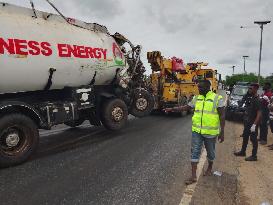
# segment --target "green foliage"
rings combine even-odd
[[[273,87],[273,73],[271,73],[271,75],[266,77],[265,80],[265,82],[270,82],[272,87]]]
[[[230,76],[226,76],[226,85],[233,85],[237,83],[238,82],[248,82],[252,83],[254,82],[258,82],[258,76],[253,73],[250,73],[246,74],[238,74]],[[261,83],[262,85],[266,81],[264,77],[261,76],[260,84]],[[273,80],[273,76],[271,76],[272,78]]]

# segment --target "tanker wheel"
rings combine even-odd
[[[148,91],[144,90],[140,90],[135,93],[133,102],[130,109],[130,114],[131,114],[136,117],[143,117],[149,115],[152,111],[154,107],[154,99],[153,97]]]
[[[126,105],[123,100],[117,99],[109,99],[111,100],[106,100],[103,105],[101,115],[101,121],[102,123],[107,129],[112,130],[118,130],[125,126],[126,123],[128,118],[128,110]]]
[[[66,122],[64,124],[70,127],[74,128],[79,126],[86,120],[82,119],[78,119],[78,120]]]
[[[24,115],[20,114],[12,114],[4,116],[0,119],[0,167],[7,167],[19,164],[25,161],[34,153],[37,148],[39,140],[39,133],[36,124],[28,117]]]

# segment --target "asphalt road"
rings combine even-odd
[[[131,119],[125,129],[116,133],[110,132],[101,127],[84,126],[74,129],[57,129],[50,131],[42,131],[39,149],[32,159],[20,166],[0,170],[0,205],[12,205],[16,204],[37,205],[47,204],[51,205],[60,204],[119,204],[142,204],[156,205],[163,204],[179,204],[185,187],[184,182],[190,168],[189,160],[190,154],[191,122],[190,116],[181,118],[176,116],[151,116],[141,119]]]

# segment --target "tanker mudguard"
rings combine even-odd
[[[10,114],[12,112],[19,111],[22,113],[24,113],[29,116],[35,119],[35,123],[36,122],[38,126],[42,126],[44,122],[44,118],[42,117],[37,109],[31,105],[28,104],[20,101],[1,101],[0,106],[0,113],[1,115],[5,115],[6,113]]]

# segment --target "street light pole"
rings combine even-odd
[[[258,24],[260,26],[261,30],[260,45],[259,59],[259,63],[258,78],[258,83],[260,83],[260,77],[261,63],[262,47],[262,42],[263,30],[263,26],[271,22],[272,21],[254,21],[254,24]]]
[[[233,70],[233,74],[234,76],[235,66],[232,66]]]
[[[245,64],[246,58],[250,57],[248,56],[243,56],[244,62],[244,73],[246,74]]]

